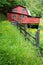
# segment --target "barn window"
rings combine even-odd
[[[12,18],[16,18],[16,15],[13,15]]]
[[[14,9],[11,11],[16,12],[17,12],[17,9]]]
[[[23,17],[24,19],[24,15],[20,15],[21,20]]]
[[[26,9],[24,7],[22,11],[26,11]]]

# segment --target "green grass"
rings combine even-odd
[[[41,51],[43,57],[43,19],[42,17],[40,24],[40,47],[42,48]]]
[[[42,56],[43,59],[43,18],[41,18],[40,23],[40,47],[42,48],[40,48]],[[30,33],[34,35],[36,31],[36,29],[30,29]]]
[[[41,62],[40,58],[38,57],[37,56],[37,52],[36,48],[31,45],[27,40],[26,42],[23,36],[15,26],[11,25],[11,23],[6,20],[7,21],[4,21],[0,22],[0,65],[42,65]]]

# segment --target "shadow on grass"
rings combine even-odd
[[[7,18],[4,14],[0,13],[0,22],[7,20]]]
[[[43,48],[40,47],[40,51],[43,58]]]

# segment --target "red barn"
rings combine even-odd
[[[27,8],[19,5],[15,7],[11,10],[13,11],[10,11],[7,15],[7,17],[9,21],[15,23],[13,22],[17,22],[25,24],[39,24],[40,22],[40,17],[35,17],[31,16],[30,12],[28,11],[30,10],[25,9]]]

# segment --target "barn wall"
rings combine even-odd
[[[21,6],[17,7],[13,9],[12,8],[12,12],[14,12],[24,14],[28,15],[28,13],[26,9],[27,8],[19,7]]]
[[[8,13],[8,17],[9,21],[16,21],[22,23],[28,23],[26,24],[30,23],[35,24],[33,23],[39,24],[40,22],[40,18],[30,17],[18,14],[16,14]]]

